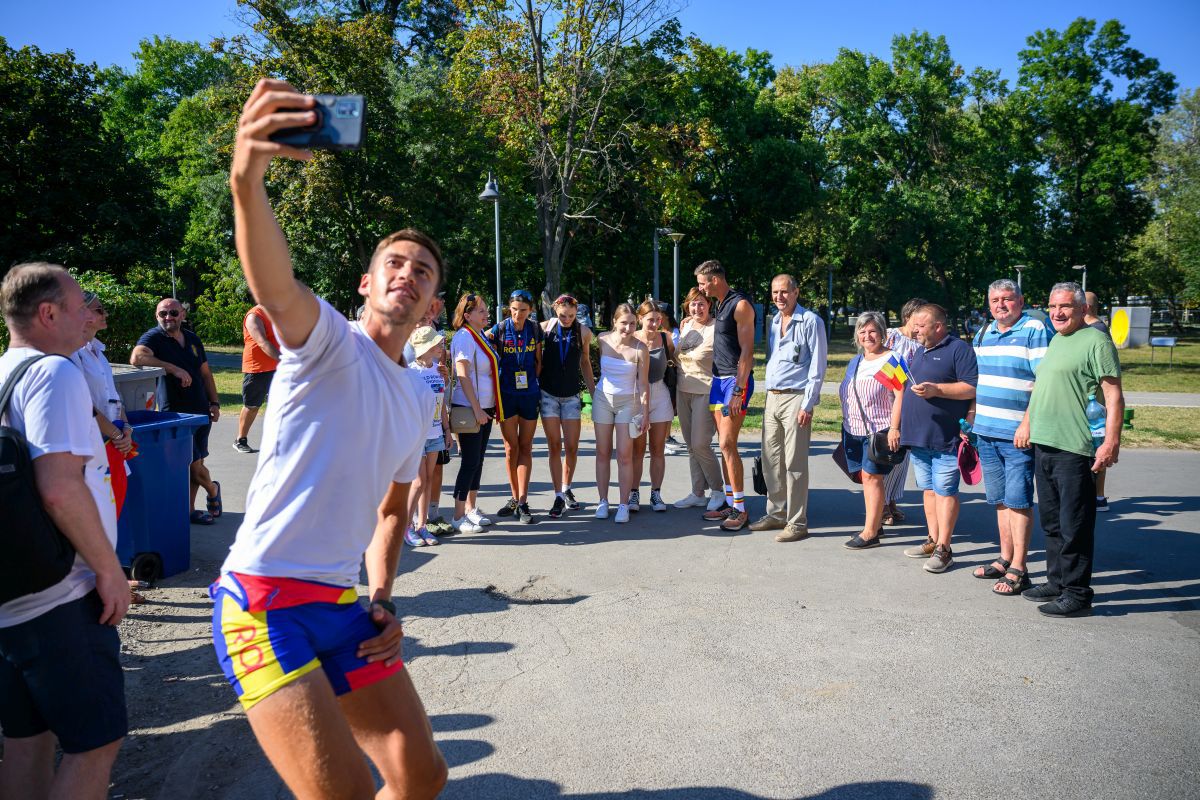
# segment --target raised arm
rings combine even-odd
[[[284,128],[304,126],[314,123],[315,112],[308,110],[284,112],[288,109],[312,109],[314,102],[311,96],[299,94],[286,82],[265,79],[259,81],[245,105],[239,122],[230,178],[234,209],[236,249],[252,294],[268,312],[275,326],[280,342],[287,347],[299,348],[306,342],[319,316],[319,307],[313,294],[295,278],[286,240],[272,210],[264,182],[265,173],[272,158],[281,157],[304,161],[312,157],[310,152],[269,141],[269,134]]]
[[[246,321],[246,328],[252,338],[264,352],[267,356],[275,360],[279,360],[281,355],[279,351],[270,340],[267,334],[266,328],[260,317],[255,314],[248,314]]]

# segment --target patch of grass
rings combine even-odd
[[[1164,348],[1156,348],[1153,354],[1154,363],[1151,365],[1152,348],[1146,347],[1118,350],[1122,371],[1122,386],[1127,391],[1200,393],[1200,336],[1179,337],[1179,343],[1174,349],[1173,366],[1167,367],[1171,362],[1171,352]]]
[[[221,405],[222,415],[237,414],[242,407],[241,390],[243,376],[240,370],[214,368],[212,370]]]
[[[1152,448],[1185,449],[1195,450],[1200,449],[1200,408],[1176,408],[1140,406],[1135,408],[1135,412],[1132,429],[1127,428],[1122,431],[1122,446]]]

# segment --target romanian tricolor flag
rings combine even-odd
[[[874,376],[880,383],[892,390],[902,390],[905,383],[912,379],[912,375],[904,358],[893,353]]]

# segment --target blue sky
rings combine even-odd
[[[1161,61],[1186,89],[1200,86],[1200,3],[1196,0],[1144,0],[1140,2],[1101,0],[1009,0],[1005,2],[864,2],[860,0],[690,0],[678,12],[684,31],[736,50],[752,47],[772,52],[777,66],[831,60],[842,46],[888,57],[892,35],[919,30],[945,35],[955,58],[969,70],[977,65],[1002,70],[1002,76],[1015,83],[1018,52],[1031,32],[1045,28],[1062,29],[1077,16],[1122,20],[1133,46]],[[47,51],[74,50],[78,59],[129,67],[139,40],[156,34],[205,41],[239,31],[235,0],[66,0],[45,4],[0,0],[0,32],[14,48],[31,43]]]

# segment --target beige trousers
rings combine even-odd
[[[762,432],[762,463],[768,491],[767,517],[807,530],[807,510],[809,487],[809,472],[808,463],[811,432],[811,425],[801,428],[796,421],[797,412],[802,408],[803,394],[777,394],[767,391]]]
[[[698,394],[677,390],[676,403],[678,416],[684,441],[688,445],[692,492],[703,496],[708,488],[723,495],[724,487],[720,466],[711,445],[716,428],[708,403],[708,394]]]

